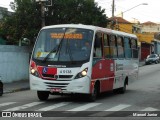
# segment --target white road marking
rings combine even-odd
[[[34,102],[20,106],[8,109],[2,111],[16,111],[29,108],[30,107],[32,107],[43,103],[45,102]]]
[[[106,111],[119,111],[126,108],[131,106],[132,105],[125,104],[122,104],[118,105],[109,109],[105,110]]]
[[[140,111],[157,111],[159,110],[151,107],[148,107],[142,110]]]
[[[13,104],[17,103],[15,102],[7,102],[5,103],[1,103],[0,106],[1,107]]]
[[[77,107],[73,109],[67,110],[68,111],[84,111],[85,110],[96,106],[101,104],[103,103],[90,103],[79,107]]]
[[[112,113],[116,111],[119,111],[126,108],[131,106],[132,105],[125,104],[121,104],[119,105],[118,105],[109,109],[105,110],[101,112],[98,112],[94,114],[90,115],[91,116],[98,116],[96,117],[100,116],[98,117],[102,116],[100,117],[105,116]],[[107,112],[104,111],[109,111]]]
[[[47,111],[55,109],[59,107],[60,107],[70,104],[72,102],[63,102],[61,103],[60,103],[48,106],[49,107],[45,107],[37,110],[35,111]]]

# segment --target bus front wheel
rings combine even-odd
[[[45,91],[37,91],[37,95],[39,99],[40,100],[45,101],[43,100],[47,100],[49,96],[49,92]]]
[[[89,100],[90,102],[94,102],[96,99],[98,95],[98,86],[99,85],[95,84],[93,90],[91,94],[89,94]]]

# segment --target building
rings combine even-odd
[[[132,33],[132,23],[126,20],[121,17],[112,17],[108,19],[111,21],[112,21],[110,25],[110,29],[111,28],[115,30],[121,31],[129,33]]]
[[[155,33],[160,32],[160,24],[155,23],[150,21],[140,24],[142,25],[142,33]]]

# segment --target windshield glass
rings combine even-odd
[[[157,56],[154,54],[152,54],[147,57],[149,58],[155,58]]]
[[[40,32],[36,45],[34,50],[33,57],[35,59],[49,61],[78,61],[89,60],[91,49],[92,42],[93,36],[93,32],[94,31],[90,30],[75,28],[53,28],[51,29],[45,29]]]

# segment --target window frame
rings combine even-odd
[[[119,59],[124,59],[125,57],[124,42],[124,37],[120,35],[117,35],[117,55]],[[118,50],[119,52],[119,47],[122,47],[123,51],[123,57],[120,57],[119,54]],[[121,46],[118,45],[118,39],[121,38]]]

